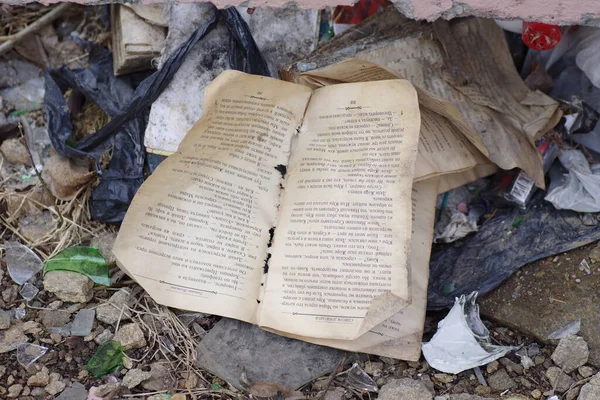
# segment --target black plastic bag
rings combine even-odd
[[[215,10],[211,17],[168,57],[162,68],[138,83],[139,74],[113,77],[112,57],[109,52],[96,46],[91,49],[89,68],[71,70],[65,67],[45,71],[45,107],[50,137],[53,146],[58,153],[69,158],[88,157],[94,158],[100,178],[100,184],[93,190],[90,205],[92,217],[96,220],[111,223],[121,222],[134,195],[144,179],[145,149],[143,143],[143,135],[146,127],[149,108],[167,86],[195,44],[213,29],[220,18],[227,24],[233,36],[229,51],[232,68],[255,74],[268,76],[268,68],[245,23],[234,7],[226,10]],[[71,116],[63,95],[69,88],[81,93],[110,116],[111,120],[104,127],[75,144],[71,140],[72,131]],[[112,149],[111,161],[106,169],[100,170],[100,158],[108,149]]]
[[[502,210],[491,219],[481,226],[477,233],[450,244],[436,247],[432,252],[430,264],[430,277],[428,291],[428,309],[436,309],[452,307],[455,297],[477,291],[482,295],[492,290],[523,266],[534,261],[576,248],[600,239],[600,213],[579,213],[568,210],[557,210],[548,202],[543,199],[545,192],[539,190],[532,200],[532,204],[525,212],[516,208]]]

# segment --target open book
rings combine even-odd
[[[349,83],[329,82],[297,84],[226,70],[206,88],[203,117],[185,137],[176,153],[163,162],[141,187],[128,210],[113,251],[121,268],[141,284],[157,302],[169,306],[239,319],[283,335],[338,348],[412,360],[418,360],[425,312],[428,269],[435,205],[440,180],[448,174],[459,173],[487,160],[450,120],[436,112],[406,79],[394,79]]]

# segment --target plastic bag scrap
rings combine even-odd
[[[91,46],[89,68],[71,70],[65,66],[45,71],[45,95],[44,100],[51,142],[57,152],[69,158],[88,157],[94,159],[100,178],[100,184],[93,190],[90,205],[91,214],[94,219],[110,223],[120,223],[134,195],[144,179],[143,171],[145,155],[143,139],[149,108],[167,86],[195,44],[214,28],[219,18],[227,24],[233,36],[229,51],[231,67],[249,73],[268,76],[268,68],[249,31],[246,23],[234,8],[215,10],[211,17],[168,57],[160,69],[146,78],[137,85],[139,74],[114,77],[112,71],[112,58],[109,52],[97,46]],[[108,114],[111,119],[106,125],[96,132],[87,136],[78,143],[72,143],[72,124],[68,106],[63,94],[70,88],[84,95]],[[100,166],[100,158],[108,149],[112,149],[112,156],[108,167],[103,171]]]
[[[569,209],[580,212],[600,212],[600,170],[592,170],[584,154],[579,150],[563,150],[559,156],[559,160],[568,171],[567,180],[561,185],[552,189],[544,199],[550,202],[558,209]]]
[[[529,206],[525,211],[515,208],[498,209],[494,217],[483,224],[475,234],[447,245],[433,247],[430,265],[430,280],[428,290],[428,309],[439,309],[452,306],[455,297],[477,290],[481,296],[495,288],[521,267],[536,260],[576,248],[600,239],[600,214],[580,213],[569,210],[556,210],[553,205],[543,200],[544,192],[538,191],[533,197]]]
[[[479,317],[479,306],[475,303],[477,296],[477,291],[467,296],[463,295],[455,301],[454,305],[446,317],[438,325],[438,330],[431,340],[423,345],[422,349],[425,358],[431,367],[446,373],[456,374],[475,367],[487,364],[505,355],[509,352],[521,348],[517,346],[498,346],[491,343],[489,332],[482,322]]]

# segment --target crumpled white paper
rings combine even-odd
[[[467,296],[463,295],[456,300],[455,304],[446,317],[438,325],[438,330],[431,340],[423,345],[422,350],[425,358],[430,366],[445,373],[456,374],[475,367],[484,365],[504,356],[511,351],[519,349],[519,346],[498,346],[491,343],[489,332],[482,322],[479,317],[479,306],[475,303],[477,296],[477,291]]]

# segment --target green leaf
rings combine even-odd
[[[80,273],[87,276],[94,282],[100,285],[110,286],[109,268],[105,260],[97,248],[80,246],[78,247],[71,247],[62,251],[44,263],[44,273],[62,270]]]
[[[86,367],[87,371],[97,378],[100,378],[108,374],[122,366],[123,355],[124,355],[120,342],[110,340],[110,341],[105,342],[98,347],[95,353],[88,362]]]

